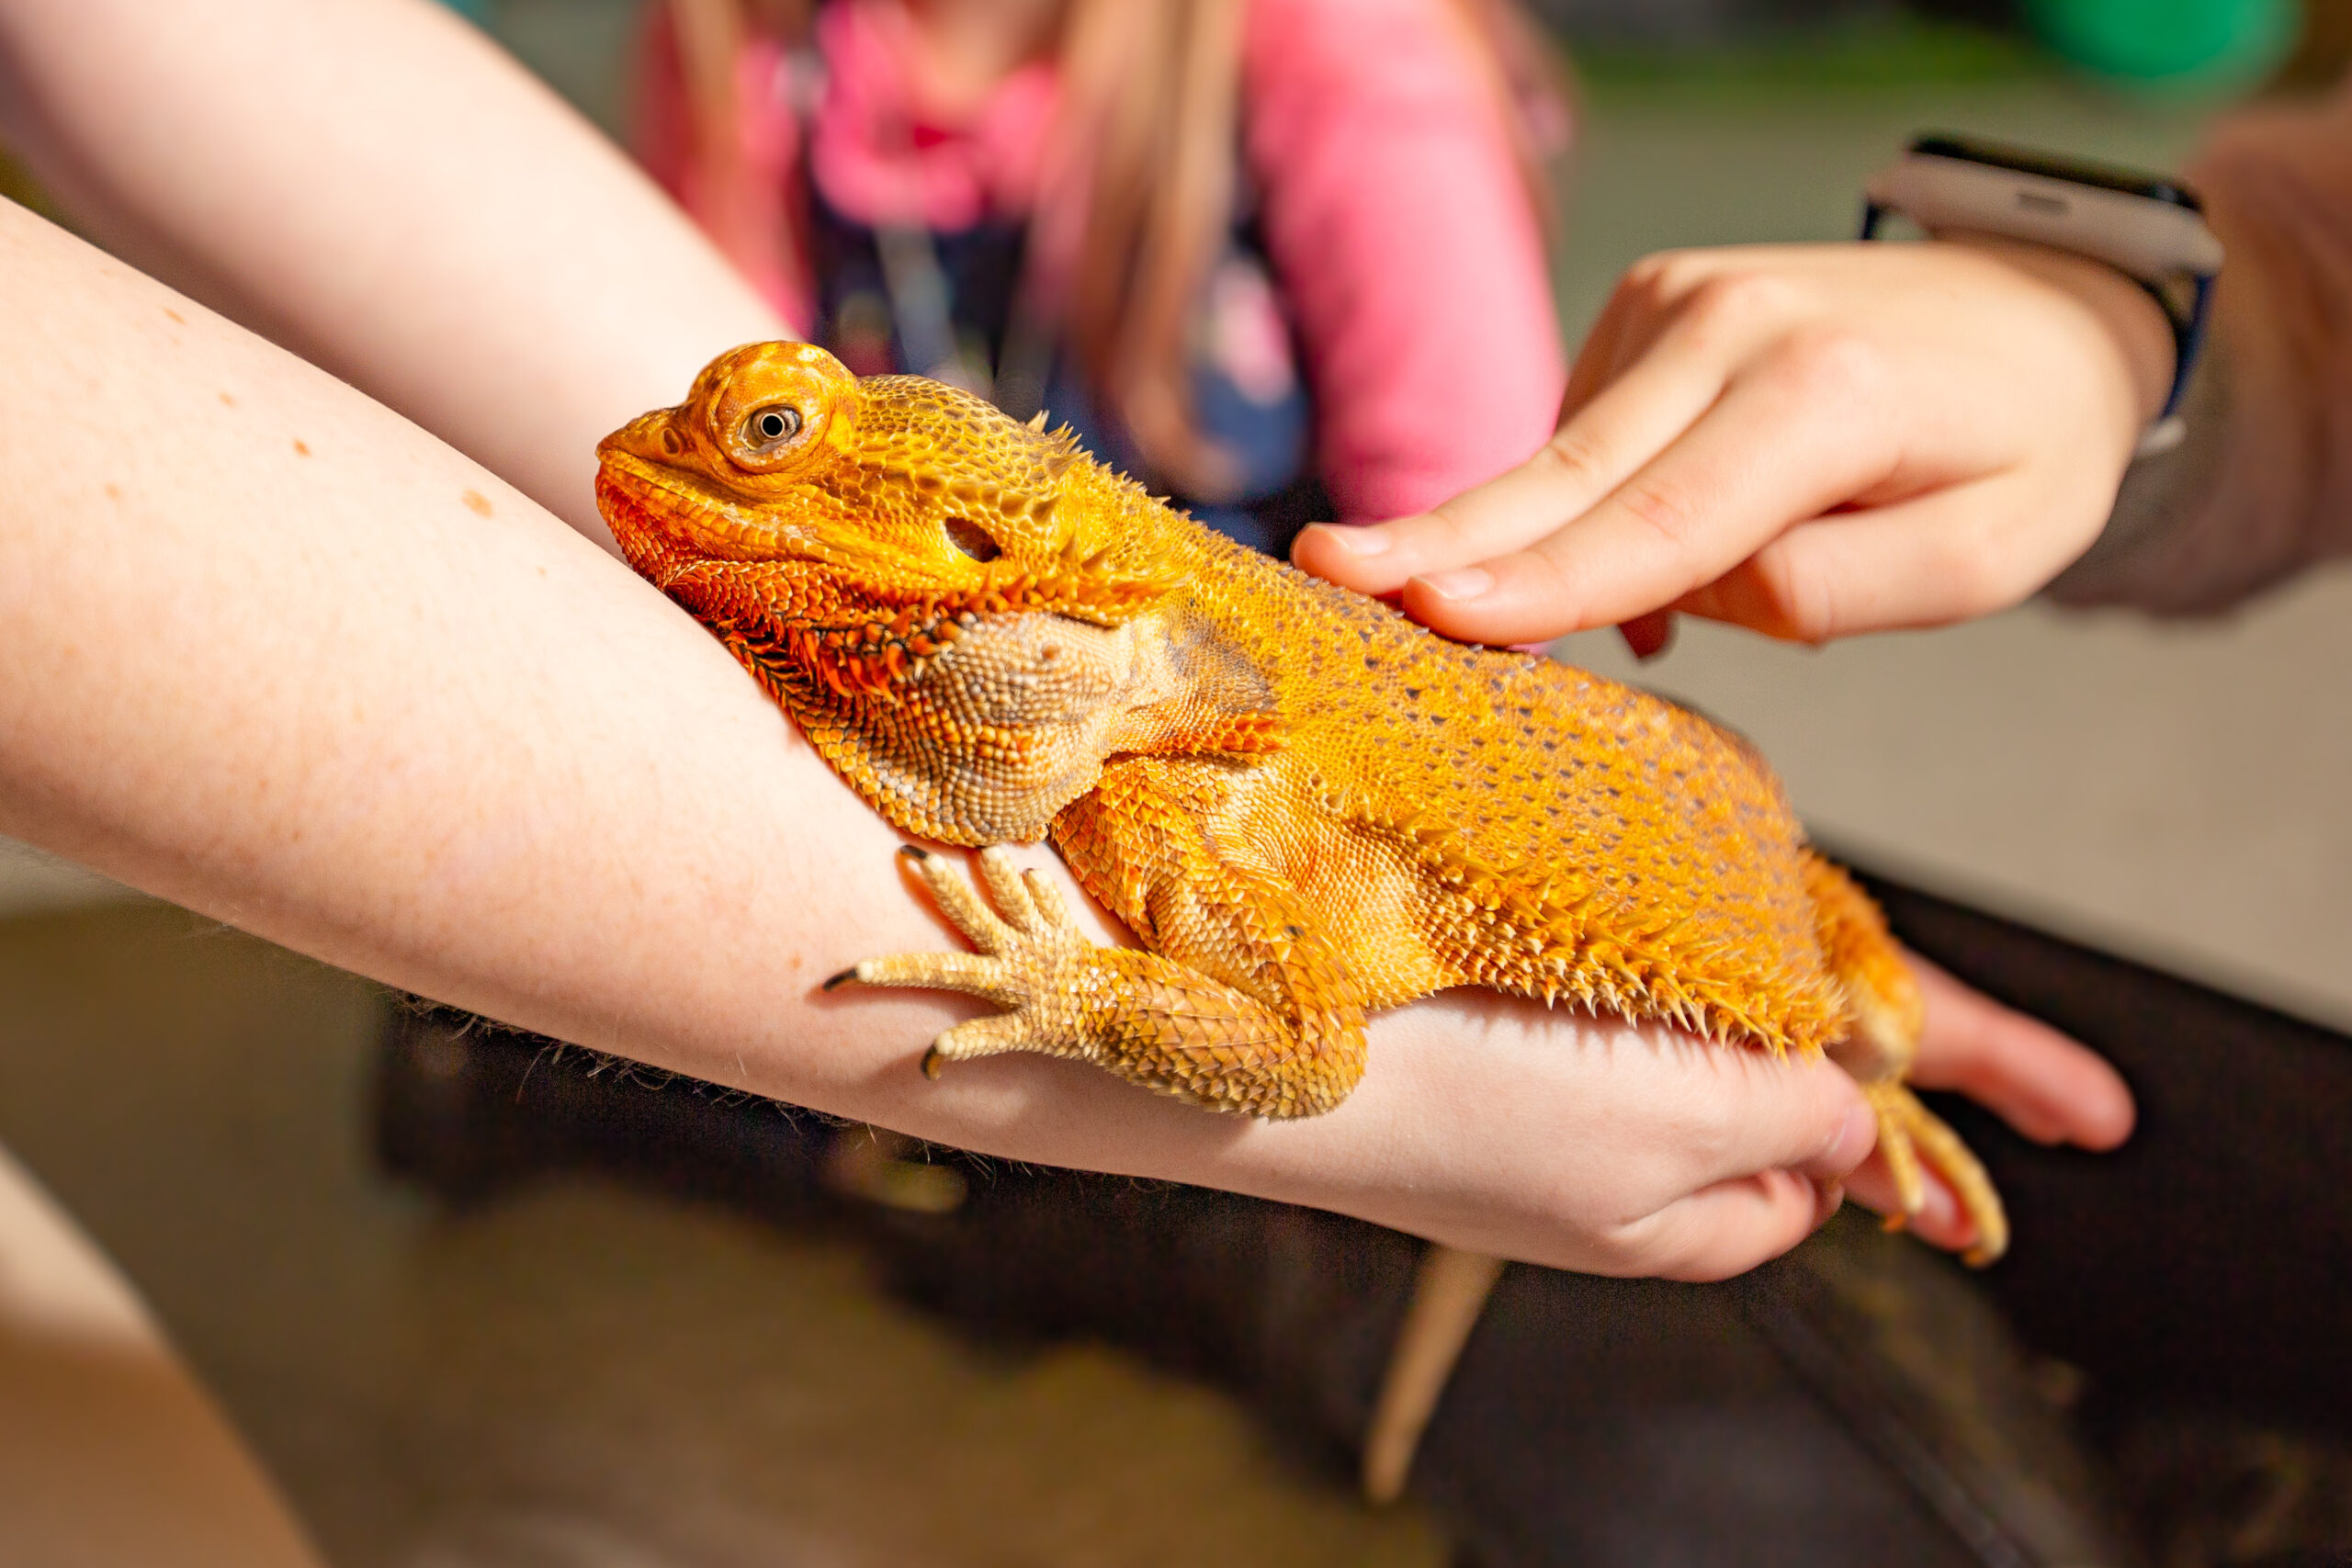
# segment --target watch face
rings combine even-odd
[[[1911,154],[1939,157],[2046,177],[2068,183],[2110,190],[2181,208],[2202,214],[2202,202],[2191,188],[2173,177],[2099,164],[1946,133],[1929,133],[1916,138],[1908,148]]]

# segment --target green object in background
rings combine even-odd
[[[489,27],[492,0],[442,0],[447,6],[478,26]]]
[[[2295,43],[2301,21],[2299,0],[2025,0],[2024,12],[2046,44],[2071,62],[2110,77],[2154,85],[2195,88],[2245,86],[2281,62]]]

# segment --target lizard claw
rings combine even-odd
[[[1981,1268],[1997,1259],[2008,1247],[2009,1229],[2001,1201],[1981,1164],[1947,1125],[1931,1112],[1900,1082],[1866,1085],[1863,1091],[1877,1115],[1880,1127],[1879,1146],[1896,1186],[1900,1208],[1886,1217],[1886,1228],[1899,1231],[1925,1203],[1925,1170],[1931,1169],[1951,1189],[1976,1232],[1976,1242],[1962,1254],[1963,1262]]]

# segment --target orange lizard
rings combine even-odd
[[[1976,1226],[1975,1261],[1998,1256],[2008,1235],[1999,1200],[1973,1156],[1904,1085],[1922,1020],[1919,996],[1873,904],[1807,843],[1771,772],[1744,741],[1678,705],[1537,656],[1449,643],[1392,611],[1228,543],[1088,457],[1067,434],[1012,421],[978,398],[918,377],[855,378],[821,348],[779,342],[738,348],[704,369],[684,404],[644,415],[600,445],[599,505],[631,564],[719,637],[859,795],[910,835],[981,849],[978,894],[947,859],[909,847],[927,887],[977,951],[866,958],[828,983],[956,989],[1004,1009],[942,1033],[923,1068],[1008,1051],[1072,1056],[1201,1106],[1272,1117],[1310,1116],[1338,1104],[1365,1072],[1365,1015],[1454,986],[1476,986],[1677,1026],[1721,1043],[1827,1055],[1861,1083],[1905,1210],[1921,1206],[1923,1160],[1950,1184]],[[1468,1319],[1441,1307],[1394,1366],[1366,1464],[1374,1491],[1393,1494]],[[1044,880],[1020,875],[995,845],[1046,839],[1141,946],[1105,947],[1083,936]],[[1493,1268],[1439,1249],[1423,1282],[1474,1314]]]

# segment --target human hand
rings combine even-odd
[[[1377,1196],[1390,1224],[1465,1247],[1600,1274],[1713,1280],[1743,1271],[1793,1247],[1839,1207],[1841,1184],[1875,1142],[1875,1121],[1849,1077],[1826,1062],[1713,1044],[1668,1028],[1549,1010],[1485,992],[1452,992],[1374,1022],[1375,1071],[1332,1118],[1340,1129],[1352,1110],[1386,1123],[1379,1138],[1414,1164],[1384,1170]]]
[[[1900,1207],[1889,1172],[1876,1151],[1856,1169],[1853,1152],[1872,1143],[1875,1126],[1847,1074],[1827,1066],[1703,1044],[1672,1031],[1613,1026],[1578,1017],[1565,1041],[1543,1014],[1517,1021],[1518,1003],[1480,993],[1455,993],[1383,1021],[1401,1028],[1442,1028],[1455,1040],[1446,1069],[1457,1090],[1485,1099],[1481,1126],[1432,1133],[1479,1162],[1518,1159],[1504,1197],[1488,1197],[1497,1223],[1521,1234],[1482,1244],[1446,1231],[1441,1238],[1590,1272],[1706,1280],[1736,1273],[1792,1247],[1838,1206],[1841,1185],[1864,1205],[1887,1214]],[[1925,1000],[1924,1028],[1910,1083],[1964,1094],[2035,1143],[2110,1150],[2129,1138],[2136,1113],[2130,1089],[2106,1060],[2046,1024],[1990,999],[1915,953],[1905,953]],[[1925,1209],[1907,1223],[1927,1242],[1957,1253],[1977,1239],[1953,1192],[1928,1168]],[[1556,1156],[1530,1159],[1517,1138],[1527,1118],[1547,1119]],[[1530,1060],[1492,1059],[1498,1035],[1539,1026]],[[1460,1049],[1461,1024],[1434,1015],[1446,1007],[1485,1018],[1475,1051]],[[1529,1252],[1523,1233],[1542,1213],[1557,1226],[1551,1257]],[[1432,1086],[1392,1085],[1409,1097],[1429,1094]],[[1510,1082],[1478,1089],[1474,1080],[1492,1073]],[[1419,1065],[1389,1062],[1386,1069],[1403,1077]],[[1382,1092],[1369,1077],[1358,1096]]]
[[[1813,643],[1864,631],[1948,623],[2012,605],[2048,581],[2097,537],[2141,430],[2159,408],[2171,374],[2171,337],[2160,312],[2137,284],[2099,264],[2029,244],[1973,236],[1942,243],[1729,248],[1655,254],[1629,271],[1589,336],[1570,378],[1558,432],[1528,463],[1428,513],[1365,528],[1316,527],[1302,534],[1293,554],[1302,568],[1362,592],[1401,596],[1406,611],[1444,635],[1494,644],[1526,643],[1617,622],[1647,652],[1679,610]]]
[[[1996,1114],[2018,1134],[2041,1145],[2068,1144],[2100,1152],[2117,1147],[2130,1136],[2136,1112],[2129,1088],[2107,1061],[2046,1024],[1994,1001],[1915,953],[1905,953],[1926,1003],[1925,1023],[1911,1081],[1917,1087],[1959,1091]],[[1926,1209],[1911,1223],[1926,1239],[1957,1251],[1975,1239],[1952,1194],[1929,1170]],[[1884,1162],[1875,1154],[1849,1182],[1854,1198],[1883,1213],[1899,1207]]]

